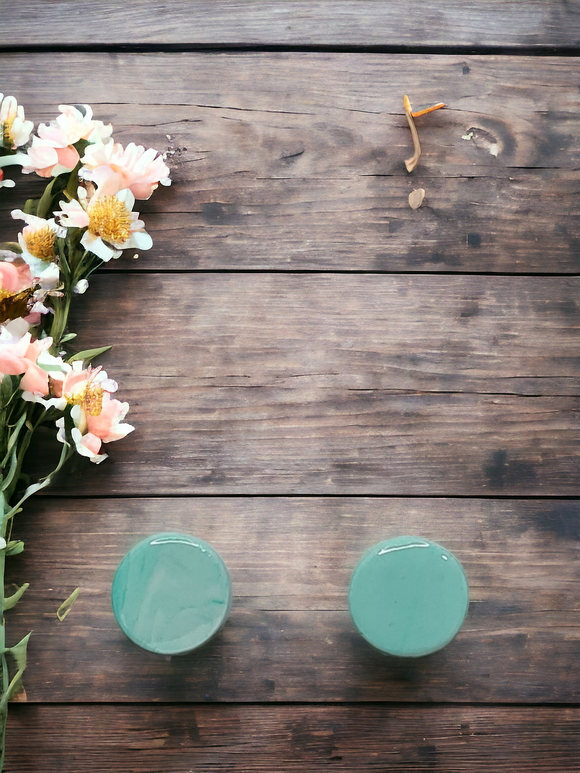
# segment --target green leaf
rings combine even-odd
[[[78,173],[82,165],[80,161],[79,161],[76,166],[71,172],[65,191],[66,197],[70,200],[77,198],[77,192],[79,185]],[[77,144],[78,147],[83,142],[83,146],[81,150],[77,147],[77,152],[79,152],[79,156],[83,155],[86,148],[89,143],[85,141],[79,141]]]
[[[76,588],[65,601],[61,604],[56,613],[58,620],[62,622],[66,617],[70,611],[73,605],[77,599],[80,593],[80,588]]]
[[[68,359],[68,363],[80,360],[84,361],[89,362],[112,348],[112,346],[106,346],[102,347],[93,349],[85,350],[73,355]]]
[[[24,550],[24,542],[21,540],[11,540],[7,545],[5,552],[7,556],[11,556],[21,554]]]
[[[21,678],[16,684],[10,698],[11,702],[26,702],[27,700],[26,692]]]
[[[51,475],[44,477],[41,481],[34,484],[30,485],[26,488],[23,496],[19,503],[23,501],[44,488],[50,485],[52,481]]]
[[[8,250],[15,253],[20,254],[23,252],[18,242],[0,242],[0,250]]]
[[[54,177],[46,187],[44,192],[37,205],[36,214],[39,217],[45,218],[51,208],[53,198],[55,194],[53,191],[60,177]]]
[[[65,343],[77,337],[77,333],[68,333],[61,338],[61,343]]]
[[[3,479],[0,489],[2,492],[8,489],[12,482],[17,468],[18,460],[17,448],[13,448],[10,461],[10,466]],[[4,460],[7,461],[8,457]]]
[[[11,681],[7,689],[2,696],[0,703],[0,714],[6,711],[8,701],[17,693],[21,690],[21,682],[22,676],[26,667],[27,659],[27,645],[31,634],[29,633],[15,646],[5,650],[5,653],[10,653],[15,660],[18,668],[17,672]]]
[[[13,385],[12,376],[8,375],[4,375],[1,382],[0,387],[0,403],[2,407],[6,407],[9,403],[11,398],[14,393]]]
[[[19,669],[9,685],[0,702],[0,712],[6,711],[7,703],[18,693],[22,691],[22,676],[24,672],[24,669]]]
[[[71,446],[67,443],[63,444],[61,455],[58,464],[51,474],[42,479],[35,484],[28,486],[20,499],[9,511],[4,514],[4,522],[6,523],[18,513],[21,511],[21,506],[31,495],[51,484],[52,476],[58,473],[73,452]]]
[[[12,647],[6,650],[14,657],[19,670],[23,670],[26,668],[27,658],[27,646],[31,633],[28,633],[22,640]]]
[[[2,404],[8,404],[13,395],[19,388],[20,380],[20,376],[4,375],[1,381],[0,390],[0,399],[2,400]]]
[[[85,151],[87,147],[92,143],[86,139],[82,139],[73,144],[79,155],[82,160]],[[79,161],[79,169],[82,165]]]
[[[60,272],[64,281],[65,285],[70,281],[70,269],[67,256],[68,252],[67,245],[68,234],[66,239],[59,237],[55,240],[55,250],[59,258],[59,264]]]
[[[14,447],[17,441],[22,425],[26,422],[27,415],[25,412],[20,418],[14,428],[9,437],[7,447],[7,453],[0,466],[4,468],[7,464]],[[3,380],[2,389],[4,382]],[[1,489],[4,490],[4,487]]]
[[[39,199],[28,199],[25,203],[23,207],[23,212],[26,214],[36,215],[38,206]]]
[[[15,593],[8,597],[4,598],[4,611],[13,608],[18,602],[28,588],[30,583],[25,583],[19,587]]]

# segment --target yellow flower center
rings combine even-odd
[[[41,228],[26,235],[25,238],[26,247],[29,253],[38,259],[49,262],[53,261],[56,257],[54,247],[56,235],[54,230],[47,224]]]
[[[88,230],[92,235],[100,237],[105,241],[115,244],[121,244],[127,241],[131,234],[131,220],[130,213],[125,204],[114,195],[97,198],[88,210],[89,221]]]
[[[15,142],[11,131],[14,120],[14,117],[5,120],[2,125],[3,140],[3,144],[5,148],[9,149],[13,149]]]
[[[100,386],[85,382],[78,390],[72,393],[66,394],[64,396],[68,404],[73,405],[79,405],[86,414],[93,416],[97,416],[101,414],[102,410],[102,401],[105,390]]]

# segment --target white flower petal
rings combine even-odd
[[[61,357],[57,357],[50,355],[46,350],[40,353],[37,359],[37,363],[40,368],[47,372],[67,373],[67,368],[66,364]]]
[[[106,440],[103,440],[104,443],[114,442],[123,438],[127,436],[130,432],[134,431],[135,427],[129,424],[120,423],[112,428]]]
[[[44,406],[47,411],[51,408],[56,408],[57,410],[62,411],[66,408],[67,402],[65,398],[53,398],[45,399],[42,397],[30,392],[24,391],[22,394],[22,399],[28,402],[38,403]],[[57,421],[64,421],[64,418]],[[63,425],[63,431],[64,429],[64,423]]]
[[[105,262],[107,262],[113,258],[121,256],[121,252],[106,245],[101,238],[93,235],[88,231],[86,231],[81,240],[81,244],[88,250]]]
[[[65,422],[64,417],[60,417],[62,418],[57,419],[55,423],[57,427],[57,440],[65,445],[70,446],[66,438],[65,426]]]
[[[147,250],[151,248],[153,244],[153,241],[151,237],[147,232],[143,231],[135,231],[130,238],[126,246],[136,248],[140,250]]]
[[[95,454],[85,443],[90,442],[88,435],[82,435],[77,428],[73,428],[71,434],[75,443],[76,449],[79,454],[88,458],[94,463],[99,464],[107,458],[108,454]],[[91,440],[95,436],[90,436]]]

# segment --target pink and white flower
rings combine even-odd
[[[96,143],[87,147],[82,159],[83,166],[78,176],[91,181],[98,186],[100,195],[113,195],[123,189],[129,188],[137,200],[149,199],[159,183],[166,186],[170,185],[169,170],[162,157],[156,150],[131,143],[124,149],[120,143]]]
[[[22,320],[15,320],[16,324],[3,326],[0,332],[0,377],[7,375],[22,376],[20,383],[20,389],[41,395],[47,395],[49,391],[48,372],[42,369],[37,363],[39,356],[48,350],[52,344],[52,338],[48,337],[40,340],[33,341],[30,332],[22,333]]]
[[[70,202],[61,202],[61,212],[54,212],[61,225],[68,227],[87,228],[80,242],[84,247],[105,262],[120,256],[123,249],[134,248],[141,250],[150,249],[153,243],[150,235],[145,232],[143,221],[138,219],[138,213],[131,211],[136,199],[129,189],[122,190],[113,195],[94,195],[88,202],[85,188],[78,188],[79,201],[75,199]]]
[[[130,408],[128,403],[119,401],[110,397],[117,389],[117,383],[108,378],[106,372],[99,368],[83,368],[81,361],[75,361],[62,382],[55,384],[55,392],[60,395],[71,405],[71,416],[75,425],[71,434],[78,453],[98,464],[106,458],[107,454],[100,454],[101,444],[121,439],[134,430],[133,426],[122,422]],[[59,438],[64,443],[64,420],[59,420]]]
[[[32,145],[28,152],[26,161],[23,165],[22,171],[26,174],[35,172],[42,177],[47,177],[56,176],[64,172],[69,172],[73,170],[79,161],[79,155],[76,149],[72,146],[56,146],[51,141],[40,139],[34,135]]]
[[[4,298],[18,293],[24,289],[32,286],[33,280],[28,264],[18,256],[15,255],[11,261],[0,261],[0,298]]]
[[[32,275],[30,268],[20,255],[9,251],[1,250],[0,254],[5,259],[0,262],[0,324],[20,318],[26,323],[23,329],[23,333],[28,331],[28,326],[38,324],[42,314],[48,313],[49,309],[42,303],[49,291],[42,287]]]
[[[92,120],[92,108],[87,105],[80,106],[82,110],[70,105],[60,105],[61,114],[49,124],[41,124],[38,128],[38,136],[33,137],[32,144],[22,171],[26,173],[36,172],[39,176],[49,177],[73,170],[79,161],[79,154],[74,144],[81,140],[103,143],[109,139],[112,132],[112,125],[106,125],[101,121]]]

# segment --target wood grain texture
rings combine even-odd
[[[219,6],[207,0],[136,0],[120,3],[110,0],[49,0],[21,0],[4,21],[4,46],[103,45],[225,46],[289,45],[300,46],[407,46],[411,47],[500,46],[533,48],[554,46],[575,48],[580,45],[580,13],[576,3],[551,0],[527,0],[524,8],[521,1],[489,0],[480,3],[467,0],[431,0],[415,4],[401,3],[396,0],[345,2],[334,0],[295,0],[283,3],[270,1],[252,2],[220,1]],[[90,42],[82,31],[91,29]]]
[[[9,723],[7,769],[27,773],[38,772],[38,756],[42,757],[42,773],[59,773],[70,768],[71,757],[83,773],[133,773],[137,770],[143,773],[206,773],[213,770],[258,773],[334,770],[341,771],[431,771],[465,773],[576,773],[579,750],[580,715],[578,709],[539,707],[453,707],[287,706],[164,706],[160,707],[88,706],[17,706],[13,708]]]
[[[3,55],[4,80],[36,122],[49,121],[63,102],[89,102],[101,119],[113,122],[119,141],[131,141],[167,150],[175,184],[138,204],[156,245],[134,262],[136,269],[222,270],[233,269],[547,273],[578,273],[580,250],[580,195],[576,181],[580,158],[580,95],[570,74],[578,69],[578,58],[391,56],[352,54],[75,54]],[[409,176],[402,160],[411,154],[411,139],[402,106],[402,93],[409,93],[415,106],[443,98],[449,108],[418,119],[423,153],[418,169]],[[7,215],[15,204],[39,189],[34,178],[18,176],[19,188],[2,197],[0,229],[14,239],[18,227]],[[415,212],[408,205],[409,191],[420,186],[427,191],[424,205]],[[46,76],[42,92],[37,89],[36,74],[41,67]]]
[[[32,583],[18,606],[6,614],[9,645],[32,630],[26,685],[29,703],[11,705],[6,773],[88,771],[229,771],[406,770],[469,773],[571,773],[578,770],[580,717],[578,406],[580,93],[577,88],[580,4],[555,0],[493,0],[221,2],[202,0],[22,0],[3,15],[2,90],[16,95],[36,123],[53,119],[58,104],[86,102],[115,127],[115,137],[166,150],[175,183],[139,205],[155,246],[136,261],[127,256],[96,276],[72,320],[79,348],[114,343],[103,363],[119,383],[137,431],[110,449],[112,459],[98,467],[78,459],[45,496],[33,499],[15,523],[14,536],[26,540],[26,552],[9,560],[7,583]],[[232,572],[235,599],[230,619],[218,637],[195,654],[166,661],[135,650],[114,623],[109,598],[113,573],[125,551],[146,535],[168,528],[204,537],[220,551]],[[385,658],[357,636],[347,611],[346,590],[353,569],[366,547],[400,533],[423,535],[452,549],[465,566],[471,589],[470,615],[456,640],[439,653],[414,661]],[[401,101],[406,92],[415,106],[443,100],[449,107],[418,120],[424,155],[412,176],[403,167],[412,147]],[[0,191],[0,234],[8,240],[18,231],[8,212],[38,190],[37,179],[19,177],[16,191]],[[55,611],[76,586],[82,593],[64,623]],[[420,186],[427,191],[422,208],[411,211],[407,194]],[[39,444],[29,459],[33,470],[48,446]]]
[[[95,275],[90,289],[73,313],[71,329],[80,332],[74,350],[112,343],[113,349],[102,361],[111,376],[121,382],[119,397],[131,403],[130,419],[138,430],[110,448],[114,461],[95,468],[84,460],[75,476],[63,475],[53,493],[98,494],[300,493],[430,495],[578,495],[577,453],[579,281],[573,278],[250,274],[140,275]]]
[[[8,581],[32,583],[20,604],[6,615],[11,642],[33,629],[26,682],[29,701],[70,701],[199,702],[358,701],[529,703],[577,701],[580,679],[577,669],[569,668],[580,654],[579,508],[575,501],[342,498],[205,498],[70,500],[36,499],[16,524],[15,534],[27,543],[24,554],[9,560]],[[137,651],[117,627],[110,608],[110,586],[115,569],[125,552],[146,535],[165,530],[187,532],[210,542],[225,559],[233,578],[234,602],[230,619],[219,636],[198,652],[168,661]],[[470,612],[456,640],[440,652],[417,660],[385,657],[370,647],[355,631],[347,610],[346,595],[351,573],[364,551],[382,539],[398,534],[421,535],[446,545],[464,565],[471,590]],[[54,612],[77,585],[82,591],[67,619],[60,624]]]

